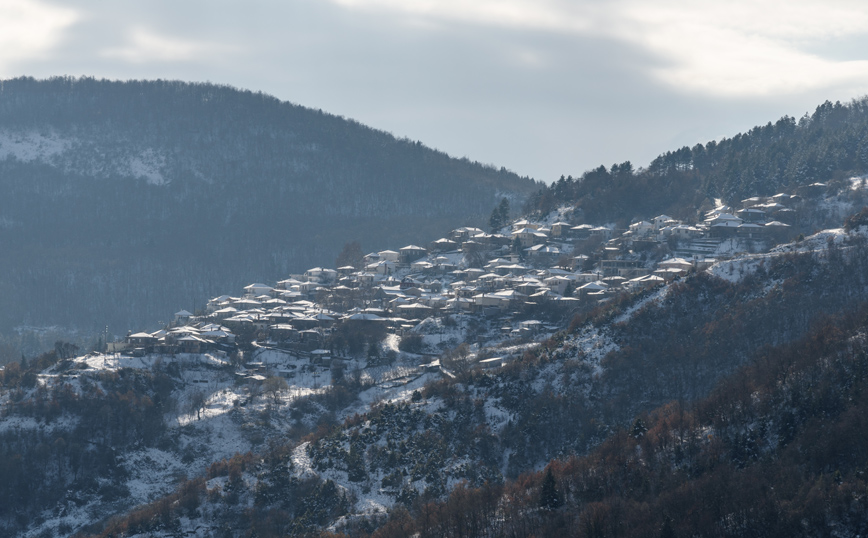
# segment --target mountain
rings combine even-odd
[[[675,207],[685,220],[642,212],[628,225],[586,220],[591,197],[511,220],[494,213],[502,228],[491,233],[463,226],[427,246],[367,255],[367,270],[318,268],[277,282],[219,290],[196,315],[183,311],[157,331],[137,332],[88,354],[60,341],[48,352],[0,368],[0,531],[8,535],[135,538],[149,536],[591,536],[774,535],[853,535],[865,533],[864,427],[868,297],[868,206],[866,177],[831,177],[822,183],[794,183],[773,197],[752,193],[737,205],[707,208],[704,198]],[[620,166],[621,180],[643,182],[645,173]],[[612,186],[600,181],[595,197]]]
[[[426,241],[458,225],[481,224],[503,196],[519,204],[537,185],[531,179],[448,155],[346,119],[279,100],[270,96],[223,86],[172,81],[114,81],[63,77],[44,80],[23,78],[0,81],[0,243],[5,255],[0,259],[1,331],[20,326],[62,326],[96,336],[108,324],[110,334],[122,334],[132,327],[163,320],[179,309],[201,307],[212,294],[252,281],[273,281],[318,265],[332,265],[343,243],[356,240],[368,250]]]
[[[61,348],[27,368],[6,369],[2,379],[9,396],[1,441],[8,464],[0,468],[5,502],[0,515],[8,526],[13,512],[52,514],[29,528],[76,530],[78,536],[167,536],[193,532],[272,536],[347,536],[560,536],[577,529],[580,536],[688,534],[739,536],[758,528],[773,536],[812,535],[830,525],[845,535],[860,533],[865,526],[862,440],[866,367],[865,317],[868,307],[868,210],[842,228],[830,230],[757,254],[737,256],[658,287],[609,299],[536,338],[501,338],[502,319],[476,315],[453,315],[454,331],[480,344],[475,351],[461,347],[440,354],[441,374],[411,364],[420,356],[403,353],[392,366],[377,366],[368,352],[368,366],[318,371],[326,390],[317,389],[316,369],[269,344],[241,369],[214,355],[91,356],[64,358]],[[294,370],[288,386],[237,377],[269,363],[274,372]],[[428,317],[410,333],[441,339],[450,322]],[[121,517],[102,519],[129,506],[132,500],[149,500]],[[497,369],[483,366],[491,354],[507,364]],[[29,497],[12,494],[30,480]],[[181,473],[188,477],[177,486],[166,484]],[[204,404],[196,403],[201,390],[207,390]]]
[[[754,362],[721,382],[709,396],[693,401],[676,400],[638,416],[631,425],[617,429],[599,446],[583,456],[552,460],[544,472],[532,470],[514,481],[456,488],[446,500],[394,510],[375,536],[573,536],[607,537],[742,536],[797,537],[862,535],[868,528],[864,437],[868,435],[866,385],[868,378],[867,305],[864,301],[857,308],[819,321],[807,335],[786,345],[765,347]],[[358,527],[347,535],[366,536]]]
[[[863,97],[846,104],[826,102],[817,107],[814,112],[799,119],[787,116],[731,137],[670,151],[657,157],[645,168],[636,169],[629,161],[609,167],[601,166],[574,177],[562,177],[550,186],[541,189],[530,199],[527,210],[547,213],[559,204],[568,203],[575,206],[587,221],[624,222],[652,214],[664,213],[681,218],[689,217],[682,211],[701,206],[703,201],[717,199],[732,205],[752,196],[768,196],[818,182],[840,186],[850,177],[864,174],[868,169],[868,98]]]

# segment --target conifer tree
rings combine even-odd
[[[547,470],[542,483],[540,493],[540,500],[539,504],[542,509],[554,510],[563,504],[560,494],[557,489],[556,482],[552,472],[551,467],[550,466]]]
[[[508,201],[506,198],[502,198],[499,204],[493,210],[490,217],[489,222],[492,232],[496,232],[508,223],[510,210]]]

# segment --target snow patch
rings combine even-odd
[[[152,149],[146,149],[136,156],[130,158],[127,165],[131,176],[139,178],[144,178],[149,184],[156,185],[163,185],[169,182],[163,175],[161,170],[165,165],[166,160],[165,156]]]
[[[579,352],[586,363],[592,367],[595,375],[602,375],[602,368],[601,363],[604,357],[620,348],[612,339],[597,327],[589,325],[586,325],[579,333],[568,340],[565,344],[568,344]]]
[[[0,135],[0,161],[12,158],[25,162],[30,162],[40,160],[49,161],[65,152],[72,146],[72,142],[53,133],[45,134],[34,131],[19,133],[14,133],[8,130],[1,130]]]
[[[652,303],[658,302],[664,298],[670,289],[668,285],[666,285],[653,292],[653,293],[635,303],[626,309],[618,316],[613,320],[613,324],[624,323],[629,321],[637,311]]]

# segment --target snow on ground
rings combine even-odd
[[[0,159],[4,160],[12,157],[23,162],[30,162],[36,160],[48,160],[63,153],[72,146],[72,142],[52,133],[47,135],[34,131],[18,133],[3,129],[0,133]]]
[[[263,348],[257,351],[254,363],[234,374],[225,371],[226,357],[220,353],[170,356],[152,355],[134,357],[118,354],[91,354],[73,359],[74,367],[62,373],[43,373],[39,383],[67,383],[80,389],[82,381],[100,371],[116,371],[122,368],[151,369],[175,360],[181,368],[176,378],[178,387],[173,395],[177,405],[167,419],[174,438],[173,448],[140,447],[125,452],[123,464],[130,476],[127,482],[130,504],[143,504],[174,490],[181,476],[200,476],[210,463],[260,448],[268,436],[290,424],[289,410],[298,398],[326,390],[331,383],[331,370],[313,366],[290,353],[275,349]],[[441,372],[428,372],[418,366],[419,357],[402,353],[395,365],[363,368],[363,361],[350,361],[345,367],[346,376],[357,370],[363,371],[363,380],[374,385],[360,393],[356,402],[340,413],[342,418],[369,411],[377,402],[409,402],[414,392],[442,376]],[[292,457],[296,473],[301,476],[318,475],[324,480],[333,479],[357,499],[356,512],[364,514],[383,513],[393,504],[393,495],[368,484],[356,484],[348,481],[345,472],[334,470],[316,474],[307,455],[307,444],[302,444],[293,451]],[[46,521],[31,532],[33,536],[46,529],[57,529],[61,522],[77,529],[84,522],[103,517],[104,503],[94,498],[80,507],[70,507],[62,513],[46,514]],[[0,430],[49,427],[68,428],[75,426],[72,422],[60,419],[47,426],[26,418],[10,417],[0,423]],[[275,375],[283,375],[288,385],[274,397],[257,390],[258,382]],[[510,419],[509,414],[494,402],[486,402],[485,414],[493,428],[501,428]],[[538,346],[538,341],[500,347],[496,353],[507,358]],[[464,323],[460,319],[456,326],[431,326],[445,335],[461,334]],[[431,411],[443,404],[437,399],[418,403]],[[193,405],[197,395],[205,399],[198,415]],[[397,349],[398,339],[385,342],[386,349]],[[261,416],[270,416],[270,426],[262,425]],[[479,354],[479,346],[473,345],[474,353]]]
[[[297,446],[293,451],[291,457],[294,469],[295,475],[300,478],[306,478],[317,475],[317,474],[313,467],[308,451],[310,442],[304,442]]]
[[[513,417],[510,413],[499,406],[497,402],[492,399],[486,399],[484,402],[484,410],[487,422],[493,431],[498,431],[510,421]]]
[[[189,470],[186,465],[181,464],[176,455],[154,448],[147,448],[127,453],[124,462],[124,467],[130,474],[130,479],[125,482],[130,492],[130,500],[135,504],[144,504],[151,501],[155,496],[166,495],[174,491],[180,477],[186,474]]]
[[[422,389],[426,383],[439,379],[442,376],[438,373],[415,373],[415,374],[372,387],[363,391],[359,394],[357,403],[351,405],[341,413],[342,419],[369,411],[374,404],[380,402],[400,402],[409,401],[414,391]]]
[[[858,211],[851,200],[845,199],[847,198],[841,195],[824,198],[817,206],[817,210],[820,214],[825,213],[825,222],[842,222],[849,216]]]
[[[30,417],[26,417],[15,415],[11,415],[4,418],[0,423],[0,433],[5,433],[11,431],[41,430],[46,431],[67,431],[75,427],[76,421],[70,417],[64,415],[47,423],[38,421]]]
[[[566,342],[564,348],[568,344],[578,351],[581,355],[584,361],[593,367],[595,376],[601,374],[602,370],[601,362],[604,357],[613,351],[617,351],[619,347],[612,339],[597,327],[588,324]]]
[[[737,238],[729,238],[720,243],[714,255],[720,257],[725,257],[741,255],[749,252],[747,245],[744,241],[742,241]]]
[[[831,243],[840,247],[853,232],[849,235],[841,228],[823,230],[807,237],[803,240],[776,246],[766,253],[752,254],[744,254],[731,259],[718,262],[706,270],[711,274],[733,283],[741,281],[744,277],[754,272],[766,261],[785,254],[796,253],[824,252]]]
[[[710,274],[733,283],[739,282],[746,276],[755,272],[762,262],[771,256],[768,254],[756,254],[754,255],[745,255],[728,260],[718,262],[707,269]]]
[[[400,353],[399,346],[398,348],[401,338],[398,334],[389,333],[386,337],[383,342],[383,348],[388,351],[393,351],[396,353]]]
[[[162,169],[165,165],[166,160],[165,156],[152,149],[146,149],[139,154],[130,158],[126,165],[132,177],[143,178],[149,183],[153,185],[162,185],[169,182],[162,174]]]
[[[174,356],[169,356],[158,354],[150,354],[138,357],[117,353],[104,354],[94,353],[72,359],[76,363],[85,364],[90,368],[106,371],[115,371],[123,368],[144,369],[149,369],[160,363],[171,361],[176,362],[183,367],[187,368],[202,367],[221,367],[228,364],[225,353],[217,352],[218,353],[192,354],[178,354]]]
[[[431,317],[424,320],[411,330],[412,332],[422,336],[424,344],[429,348],[439,348],[445,346],[453,347],[464,341],[466,333],[466,316],[457,316],[453,319],[457,322],[453,325],[446,324],[443,319]]]
[[[636,312],[648,305],[659,301],[665,298],[670,288],[668,284],[658,289],[646,297],[638,301],[626,309],[618,316],[613,321],[614,324],[628,322]]]
[[[769,255],[779,255],[783,253],[787,253],[796,252],[800,253],[821,251],[826,249],[830,243],[840,246],[846,239],[848,235],[843,228],[836,228],[823,230],[807,237],[803,241],[795,242],[777,246],[770,251]]]
[[[540,345],[540,341],[534,341],[532,342],[517,344],[508,344],[499,346],[495,349],[497,354],[506,358],[511,358],[520,356],[525,352],[534,349]]]

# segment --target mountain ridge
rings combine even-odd
[[[0,291],[19,307],[0,311],[0,328],[6,331],[19,325],[71,327],[96,335],[107,323],[114,335],[175,310],[180,296],[189,304],[202,304],[212,291],[234,287],[245,281],[278,279],[313,266],[331,264],[343,243],[355,239],[371,250],[395,243],[414,243],[462,224],[481,224],[494,205],[504,196],[519,204],[537,185],[533,180],[449,155],[355,122],[256,93],[223,86],[165,81],[108,81],[89,78],[60,77],[44,80],[25,78],[0,81],[0,186],[6,194],[0,202],[0,242],[10,254],[1,261]]]

